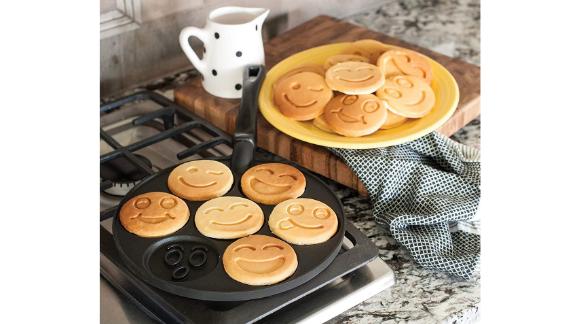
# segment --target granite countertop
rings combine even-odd
[[[467,323],[479,317],[480,286],[480,276],[478,272],[467,282],[440,272],[425,269],[415,264],[406,249],[401,246],[373,221],[372,207],[368,198],[359,196],[356,191],[331,181],[327,180],[332,188],[342,200],[347,217],[365,234],[375,242],[379,249],[379,255],[394,271],[396,281],[393,287],[371,298],[336,317],[329,323],[436,323]],[[479,64],[479,45],[480,5],[478,0],[428,1],[424,0],[389,1],[379,8],[342,19],[439,52],[449,56],[457,57],[474,64]],[[158,91],[170,98],[174,97],[171,90],[197,74],[193,71],[186,71],[157,81],[146,86],[145,88]],[[453,140],[480,148],[480,118],[479,117],[452,136]]]

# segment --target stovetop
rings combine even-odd
[[[142,322],[145,318],[162,322],[226,323],[249,322],[321,322],[329,319],[392,285],[394,280],[392,271],[377,255],[376,246],[350,223],[346,224],[346,237],[340,253],[331,265],[319,275],[307,283],[290,291],[269,297],[245,302],[228,303],[199,301],[171,295],[143,283],[124,267],[114,246],[111,231],[111,219],[122,196],[143,178],[165,168],[188,160],[219,156],[227,156],[232,153],[231,138],[215,127],[164,97],[152,92],[141,92],[101,106],[101,276],[106,279],[101,282],[102,301],[101,314],[111,322]],[[262,150],[258,150],[257,155],[282,159]]]

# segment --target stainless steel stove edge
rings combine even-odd
[[[263,319],[262,323],[297,323],[312,324],[323,323],[330,320],[349,309],[357,305],[392,286],[395,282],[395,277],[392,269],[381,258],[377,257],[367,264],[348,275],[346,279],[319,290],[277,313]]]

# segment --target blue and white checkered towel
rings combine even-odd
[[[425,267],[448,272],[466,279],[470,278],[479,264],[480,256],[480,244],[479,221],[475,219],[480,199],[480,152],[475,148],[460,144],[438,133],[434,132],[419,139],[405,144],[384,148],[362,150],[342,149],[330,149],[342,158],[358,176],[367,189],[374,207],[373,212],[377,223],[384,225],[395,239],[406,247],[417,262]]]

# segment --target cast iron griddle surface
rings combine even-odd
[[[325,243],[307,246],[292,245],[298,257],[298,266],[294,275],[279,283],[268,286],[251,286],[234,281],[225,273],[221,260],[226,247],[236,240],[219,240],[205,237],[195,228],[194,217],[197,209],[204,201],[196,202],[185,200],[190,210],[190,218],[186,225],[172,235],[158,238],[144,238],[127,232],[115,216],[113,231],[115,242],[119,252],[128,267],[145,282],[173,294],[195,299],[219,301],[239,301],[260,298],[280,293],[296,287],[311,279],[323,270],[333,261],[341,247],[344,235],[344,215],[341,203],[331,190],[316,177],[306,170],[292,164],[303,172],[306,177],[307,185],[302,198],[311,198],[324,202],[335,211],[339,221],[337,233]],[[201,256],[192,258],[202,267],[192,268],[184,280],[173,280],[171,274],[175,267],[166,265],[164,255],[169,248],[174,249],[175,244],[183,248],[183,263],[188,262],[189,255],[196,250],[203,250],[207,258],[203,264]],[[163,170],[147,179],[134,188],[125,196],[120,205],[137,195],[153,191],[170,192],[167,186],[167,178],[174,167]],[[259,204],[265,215],[264,226],[256,233],[276,237],[268,228],[268,218],[274,206]],[[235,175],[234,184],[226,196],[237,196],[247,198],[242,193],[240,186],[240,176]],[[257,160],[253,165],[272,161]],[[218,160],[226,165],[230,166],[229,160]]]

